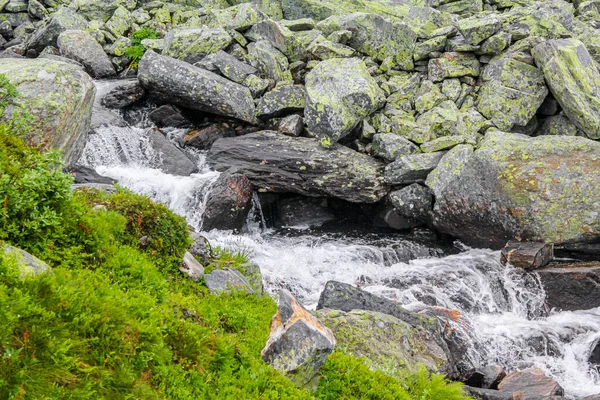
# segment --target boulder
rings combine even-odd
[[[46,263],[25,251],[9,245],[4,245],[3,251],[10,257],[15,257],[20,273],[20,278],[23,278],[28,275],[39,275],[45,273],[51,273],[52,271],[50,267]]]
[[[372,151],[374,155],[388,161],[394,161],[399,157],[406,155],[417,153],[419,149],[415,144],[401,136],[394,133],[378,133],[373,136],[372,143]]]
[[[93,169],[80,165],[75,165],[67,169],[67,172],[73,176],[73,182],[76,184],[90,183],[107,184],[112,184],[116,181],[113,179],[99,174]]]
[[[583,43],[576,39],[562,39],[558,40],[551,40],[538,44],[532,51],[537,65],[542,69],[546,81],[553,95],[571,121],[591,139],[600,139],[600,73]]]
[[[57,39],[57,44],[62,56],[75,60],[82,64],[90,75],[95,78],[105,78],[115,76],[116,72],[109,58],[104,51],[99,43],[87,32],[80,30],[69,30],[60,34]]]
[[[502,265],[510,264],[516,267],[531,270],[546,266],[554,257],[553,244],[549,243],[541,243],[523,242],[512,240],[511,239],[502,250],[500,261]]]
[[[463,19],[458,22],[458,29],[467,42],[472,45],[478,45],[482,42],[490,37],[500,30],[501,26],[501,22],[495,14],[489,14],[484,16],[479,15],[469,18]]]
[[[233,39],[223,28],[189,28],[187,29],[177,29],[169,30],[164,38],[165,47],[162,54],[171,57],[188,62],[192,64],[201,60],[205,57],[210,54],[216,53],[228,47],[231,43]]]
[[[198,282],[204,279],[204,268],[194,257],[190,252],[186,252],[180,267],[180,271],[186,275],[195,282]]]
[[[515,400],[512,393],[501,392],[497,390],[478,388],[466,386],[465,385],[464,389],[473,399],[478,400]]]
[[[442,345],[436,339],[440,335],[434,335],[428,330],[421,327],[416,327],[391,315],[378,312],[358,309],[346,312],[341,310],[321,309],[315,313],[323,324],[332,330],[340,347],[351,354],[364,357],[369,366],[374,369],[386,371],[394,370],[400,365],[415,372],[420,364],[432,371],[442,373],[448,372],[449,364]]]
[[[138,77],[143,87],[153,96],[161,100],[188,108],[235,118],[251,123],[256,123],[254,102],[249,89],[211,72],[191,65],[183,61],[160,55],[152,51],[147,51],[139,64],[138,71]]]
[[[130,30],[132,26],[133,18],[132,13],[128,9],[121,5],[115,10],[115,11],[109,20],[105,24],[106,30],[116,37],[124,36],[125,33]]]
[[[247,77],[251,75],[255,75],[257,73],[257,69],[249,65],[238,60],[238,59],[222,50],[218,50],[211,58],[210,61],[214,67],[218,69],[221,74],[227,78],[237,83],[243,84]]]
[[[430,189],[424,186],[415,183],[401,189],[391,192],[388,197],[392,205],[397,213],[407,218],[417,221],[421,225],[426,223],[428,215],[432,208],[433,202],[433,198],[431,194]]]
[[[156,161],[160,162],[160,169],[168,174],[176,175],[187,176],[198,171],[197,165],[192,161],[178,148],[170,141],[165,136],[162,132],[157,129],[152,129],[149,133],[150,144],[158,156]]]
[[[279,291],[279,309],[271,322],[271,332],[262,354],[263,360],[288,377],[299,387],[306,387],[316,375],[319,369],[325,362],[329,354],[333,351],[336,341],[331,330],[322,325],[312,314],[302,307],[288,291],[283,290]]]
[[[503,26],[503,30],[511,34],[513,42],[519,40],[536,36],[546,38],[559,38],[571,36],[571,31],[573,27],[573,5],[563,0],[546,0],[542,2],[534,2],[526,7],[515,7],[509,11],[500,15]]]
[[[123,80],[117,85],[111,88],[101,99],[101,103],[104,107],[111,108],[116,108],[118,109],[127,107],[141,100],[145,95],[145,91],[141,86],[137,79],[131,80]]]
[[[259,41],[251,43],[247,46],[248,52],[248,58],[256,68],[262,72],[267,77],[274,80],[276,82],[284,82],[293,83],[292,73],[289,70],[289,62],[285,55],[276,48],[267,40],[259,40]]]
[[[433,224],[440,231],[457,237],[469,245],[499,249],[509,240],[517,237],[525,241],[564,243],[583,243],[597,241],[600,236],[598,217],[600,210],[600,180],[597,174],[591,172],[600,169],[600,143],[579,137],[547,136],[532,138],[519,134],[488,131],[478,150],[469,155],[471,150],[450,151],[439,164],[445,166],[427,182],[433,190],[436,200],[433,212]]]
[[[384,197],[388,192],[382,181],[383,164],[373,158],[337,144],[330,149],[322,149],[314,139],[301,137],[291,137],[272,131],[263,131],[234,138],[225,138],[217,140],[213,145],[207,156],[207,162],[213,168],[221,172],[233,166],[247,176],[255,188],[261,191],[272,192],[295,193],[307,196],[320,197],[324,196],[335,197],[352,202],[365,203],[373,203]]]
[[[415,154],[402,156],[395,161],[385,166],[384,179],[387,184],[394,185],[412,184],[418,182],[424,182],[430,172],[435,169],[445,153],[440,152],[434,153]]]
[[[204,280],[207,287],[212,294],[228,293],[233,290],[242,291],[252,294],[254,292],[246,278],[235,268],[225,268],[221,270],[214,270],[210,273],[204,276]]]
[[[583,262],[580,263],[552,266],[536,270],[544,287],[546,294],[546,303],[549,308],[556,308],[567,311],[584,310],[600,307],[600,288],[598,284],[600,280],[600,262]]]
[[[202,229],[208,231],[214,229],[241,231],[251,206],[253,191],[252,185],[246,177],[239,173],[227,171],[219,176],[212,186],[208,194],[203,215],[202,224]]]
[[[34,32],[28,43],[28,48],[37,51],[38,53],[48,46],[56,46],[58,36],[63,32],[69,30],[84,30],[87,26],[87,22],[84,17],[78,14],[70,8],[64,7],[60,7],[57,11]]]
[[[514,125],[524,126],[528,124],[538,109],[542,104],[548,93],[542,72],[533,66],[516,60],[512,58],[506,57],[492,62],[485,67],[482,77],[484,83],[479,92],[479,100],[476,108],[481,114],[492,121],[498,129],[507,130],[512,129]]]
[[[11,83],[15,85],[20,95],[15,101],[18,106],[32,115],[33,119],[28,123],[29,128],[25,135],[26,140],[43,148],[56,148],[62,150],[64,163],[71,166],[78,160],[84,148],[90,124],[93,104],[96,91],[93,81],[84,71],[70,64],[44,59],[25,59],[7,58],[0,61],[0,74],[5,74]],[[3,118],[10,119],[14,110],[12,107],[7,107]]]
[[[550,398],[555,395],[560,396],[564,396],[564,391],[560,385],[553,379],[544,375],[543,370],[533,368],[521,371],[517,371],[509,374],[501,381],[498,387],[498,391],[510,393],[521,392],[521,400],[541,400]]]
[[[306,75],[306,88],[307,94],[305,111],[305,120],[308,130],[320,138],[320,142],[323,147],[328,147],[350,133],[361,121],[381,107],[385,98],[383,92],[369,73],[365,64],[362,60],[355,58],[333,59],[320,62],[317,66]]]
[[[257,102],[257,113],[260,118],[269,118],[281,116],[293,112],[304,110],[306,92],[303,86],[299,85],[279,85],[272,90],[263,95],[263,97]]]

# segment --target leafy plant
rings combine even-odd
[[[128,57],[132,59],[131,67],[136,68],[139,62],[145,53],[146,49],[141,43],[145,39],[158,39],[161,37],[159,32],[148,27],[146,27],[132,33],[131,38],[132,44],[127,48],[125,53]]]

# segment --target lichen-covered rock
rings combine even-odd
[[[227,171],[219,176],[219,177],[213,184],[210,191],[207,196],[205,207],[202,217],[202,229],[208,231],[214,229],[241,231],[251,206],[253,191],[250,181],[241,173]]]
[[[551,40],[541,43],[534,48],[532,53],[537,63],[543,71],[545,79],[552,93],[563,109],[565,113],[577,127],[581,129],[589,138],[600,139],[600,74],[586,48],[578,39],[561,39],[559,40]]]
[[[145,96],[145,92],[137,79],[122,80],[115,86],[108,90],[108,92],[102,97],[101,102],[102,105],[108,108],[123,108],[131,105],[140,100]]]
[[[16,104],[33,116],[33,120],[29,122],[29,128],[25,134],[26,140],[30,143],[46,148],[62,149],[64,162],[68,165],[74,164],[81,154],[85,145],[90,124],[93,104],[96,90],[92,80],[82,69],[70,64],[44,59],[27,59],[5,58],[0,63],[0,74],[5,74],[11,83],[16,86],[19,93]],[[13,108],[9,106],[1,118],[6,119],[12,118]]]
[[[442,54],[439,58],[430,59],[428,66],[429,79],[434,82],[440,82],[447,78],[454,78],[466,76],[475,77],[479,76],[480,70],[480,64],[478,58],[471,54],[454,52],[447,52]]]
[[[327,147],[345,136],[364,119],[378,109],[382,104],[385,98],[383,92],[369,73],[365,64],[362,60],[354,58],[346,59],[332,59],[321,62],[306,76],[306,84],[307,98],[305,110],[305,121],[309,131],[318,136],[322,145]]]
[[[372,146],[373,154],[380,158],[389,161],[394,161],[399,157],[404,155],[413,154],[418,152],[418,148],[415,144],[401,136],[394,133],[380,133],[373,136]]]
[[[546,0],[539,2],[535,2],[531,5],[527,7],[516,7],[500,16],[503,26],[501,28],[511,34],[513,41],[535,36],[547,38],[555,38],[570,37],[573,26],[573,5],[563,0]]]
[[[371,203],[378,201],[388,193],[382,181],[383,163],[369,156],[358,153],[346,147],[336,144],[330,149],[322,149],[316,140],[302,137],[290,137],[273,131],[265,131],[232,138],[217,139],[208,153],[207,161],[212,168],[221,171],[234,167],[248,177],[256,189],[273,192],[294,193],[316,197],[324,196],[335,197],[352,202]]]
[[[481,45],[479,50],[476,53],[479,55],[498,55],[510,45],[512,37],[510,33],[506,32],[499,32],[485,40]]]
[[[562,112],[558,114],[547,118],[543,122],[541,126],[536,133],[537,136],[548,135],[580,136],[584,135],[570,119]]]
[[[422,224],[427,221],[427,217],[432,207],[433,202],[433,198],[431,194],[430,189],[424,186],[415,183],[401,189],[391,192],[388,197],[396,212],[401,215],[414,220]]]
[[[321,40],[315,40],[308,46],[307,51],[315,58],[321,60],[325,60],[333,58],[347,58],[355,56],[356,53],[354,49],[350,47],[343,44],[333,42],[328,40],[323,39]]]
[[[535,67],[508,57],[497,60],[486,66],[482,75],[484,83],[479,93],[479,100],[477,104],[477,110],[484,116],[492,121],[499,129],[510,130],[515,125],[523,126],[527,125],[545,99],[548,93],[542,72]]]
[[[237,83],[243,84],[247,77],[257,73],[257,69],[245,63],[238,60],[238,59],[222,50],[218,50],[210,60],[212,65],[217,68],[222,75],[231,80]]]
[[[271,334],[261,354],[264,361],[268,363],[288,377],[299,387],[306,387],[315,376],[320,368],[325,362],[329,354],[333,351],[336,341],[331,330],[322,325],[314,316],[301,306],[287,290],[280,290],[279,295],[279,309],[271,322]]]
[[[470,158],[474,150],[472,146],[468,145],[458,145],[444,154],[435,168],[427,177],[425,183],[432,191],[436,198],[442,196],[448,185],[455,180],[458,179],[464,166]]]
[[[454,28],[455,23],[449,13],[442,12],[431,7],[423,7],[414,2],[416,4],[410,7],[408,13],[404,19],[407,24],[417,33],[418,37],[422,39],[429,39],[442,36],[445,38],[448,33]]]
[[[60,34],[57,39],[57,45],[60,51],[63,56],[78,61],[85,67],[87,72],[94,78],[105,78],[113,76],[116,74],[115,70],[110,60],[98,42],[87,32],[80,30],[69,30]]]
[[[447,98],[440,90],[437,85],[428,80],[425,80],[419,89],[415,94],[415,109],[420,115],[447,100]]]
[[[430,331],[422,327],[412,325],[394,316],[374,311],[356,309],[348,312],[339,310],[321,309],[316,314],[323,324],[332,330],[340,347],[353,354],[364,357],[367,363],[374,369],[386,371],[392,371],[397,369],[399,365],[414,371],[422,364],[432,371],[445,372],[448,362],[443,346]]]
[[[206,70],[195,67],[185,62],[172,58],[160,55],[152,51],[147,51],[139,64],[138,77],[143,87],[154,96],[167,102],[172,103],[188,108],[236,118],[251,123],[256,122],[254,102],[250,92],[247,88]]]
[[[36,50],[39,54],[46,46],[56,46],[56,40],[61,33],[67,30],[84,30],[87,26],[87,21],[80,15],[75,12],[70,8],[65,7],[61,7],[45,22],[38,28],[36,30],[28,42],[28,48]]]
[[[10,257],[14,257],[20,272],[20,278],[23,278],[28,275],[39,275],[45,273],[51,273],[52,271],[50,267],[46,263],[34,256],[18,248],[6,244],[2,250]]]
[[[303,118],[299,115],[295,114],[292,114],[281,119],[277,126],[277,130],[282,133],[291,136],[298,137],[302,133],[304,126]]]
[[[305,98],[306,92],[303,86],[299,85],[279,85],[272,90],[266,93],[257,103],[257,113],[260,118],[270,118],[284,115],[291,112],[304,110],[305,106]]]
[[[488,132],[477,150],[468,157],[469,149],[463,148],[449,152],[440,165],[445,166],[442,171],[435,171],[437,176],[428,178],[428,185],[433,189],[436,199],[433,214],[433,223],[438,230],[456,236],[469,245],[481,247],[501,248],[508,240],[519,237],[523,240],[556,243],[592,242],[600,237],[598,218],[600,211],[600,178],[594,173],[600,166],[600,143],[579,137],[547,136],[532,138],[523,135],[500,132]]]
[[[449,100],[447,100],[442,102],[437,106],[421,115],[417,120],[418,125],[422,127],[427,132],[429,132],[433,139],[442,136],[466,134],[467,129],[461,114],[455,103]]]
[[[423,182],[429,173],[437,166],[444,154],[443,151],[439,153],[415,154],[412,155],[402,156],[392,163],[386,166],[384,176],[385,182],[392,185],[410,184],[418,182]]]
[[[215,53],[228,47],[232,41],[232,37],[222,28],[199,28],[195,29],[175,29],[168,31],[164,38],[165,47],[162,54],[171,57],[185,61],[192,64],[199,61],[207,55]]]
[[[461,33],[467,42],[472,45],[478,45],[485,40],[500,30],[501,26],[501,22],[495,14],[490,14],[483,16],[479,15],[469,18],[463,19],[458,22],[458,28]]]
[[[260,40],[248,45],[248,57],[252,64],[262,72],[266,76],[278,82],[293,82],[292,74],[289,70],[289,62],[285,55],[278,50],[267,40]]]
[[[252,295],[254,292],[245,276],[236,269],[234,268],[225,268],[221,270],[214,270],[210,273],[204,276],[205,283],[210,292],[214,294],[228,293],[233,290],[238,291],[244,291]]]
[[[106,29],[116,37],[122,36],[130,29],[132,25],[133,19],[131,12],[124,7],[120,5],[115,11],[110,19],[105,24]]]
[[[456,135],[444,136],[427,142],[423,144],[421,144],[420,148],[423,153],[428,153],[439,152],[445,150],[451,149],[457,145],[466,143],[468,140],[468,136],[464,134],[462,135]]]
[[[555,308],[566,311],[587,310],[600,307],[600,287],[597,283],[600,278],[600,262],[582,262],[584,263],[567,264],[552,266],[536,270],[544,287],[546,295],[546,304],[550,309]]]

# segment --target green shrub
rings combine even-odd
[[[132,62],[131,67],[136,69],[139,62],[145,53],[146,49],[141,43],[144,39],[160,39],[160,33],[150,28],[146,27],[132,33],[131,38],[132,44],[126,49],[126,53],[127,57],[131,58]]]

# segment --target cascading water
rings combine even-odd
[[[319,234],[303,231],[292,234],[265,230],[263,222],[249,224],[250,228],[243,236],[221,231],[205,233],[212,244],[243,252],[261,267],[267,291],[274,292],[281,287],[289,288],[307,307],[314,307],[326,282],[332,280],[361,285],[365,289],[393,300],[415,311],[431,305],[460,311],[470,327],[469,337],[471,342],[468,357],[473,363],[483,365],[501,365],[508,370],[538,367],[559,381],[569,396],[584,396],[600,392],[600,374],[587,361],[592,349],[600,339],[600,308],[575,312],[548,312],[544,308],[544,292],[538,277],[498,263],[499,253],[488,250],[463,249],[459,254],[447,255],[443,249],[403,235],[373,235]],[[166,205],[187,219],[192,226],[199,230],[206,197],[218,174],[206,167],[203,155],[196,152],[186,154],[198,163],[200,172],[186,177],[169,175],[157,169],[157,157],[144,130],[137,128],[109,126],[97,129],[90,137],[79,163],[95,168],[100,174],[117,179],[120,184]]]

